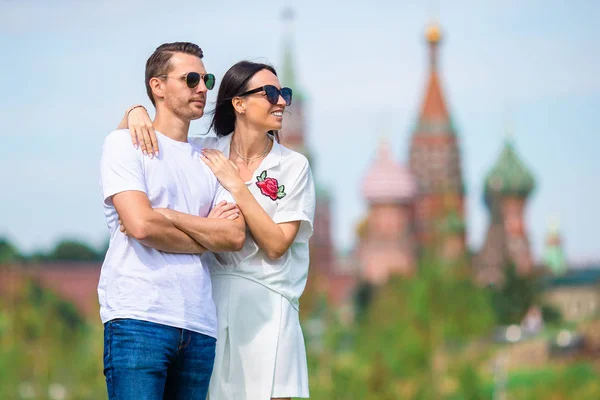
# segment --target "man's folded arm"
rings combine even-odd
[[[128,235],[146,246],[151,247],[164,252],[196,254],[204,252],[208,249],[200,244],[186,233],[179,229],[167,218],[153,210],[147,196],[144,192],[135,190],[128,190],[116,194],[112,196],[112,201]]]
[[[175,211],[171,211],[169,217],[174,226],[187,234],[207,249],[214,252],[237,251],[242,249],[245,240],[246,224],[241,212],[236,219],[212,218],[206,218]]]

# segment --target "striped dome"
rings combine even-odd
[[[486,177],[485,184],[486,196],[494,194],[515,195],[525,198],[531,193],[535,186],[535,182],[533,176],[518,156],[515,151],[513,143],[508,139],[498,160]]]
[[[410,203],[416,194],[417,189],[415,180],[409,169],[402,166],[393,159],[390,147],[388,141],[382,140],[379,146],[378,153],[372,165],[368,171],[363,181],[362,188],[363,194],[369,203]]]

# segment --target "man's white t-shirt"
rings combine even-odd
[[[203,253],[203,259],[208,265],[212,276],[231,275],[248,279],[263,285],[287,298],[294,308],[298,309],[300,297],[306,285],[309,266],[309,240],[313,233],[313,225],[315,209],[315,190],[313,178],[309,163],[305,156],[274,142],[271,150],[258,167],[252,179],[245,184],[258,202],[275,223],[300,221],[300,228],[292,244],[286,253],[278,259],[270,259],[258,245],[248,229],[243,249],[239,252],[211,253]],[[199,147],[214,148],[220,150],[227,158],[229,156],[232,134],[219,138],[189,138]]]
[[[118,130],[109,134],[104,142],[101,164],[101,188],[104,201],[104,213],[110,232],[110,245],[102,266],[98,290],[102,323],[118,318],[129,318],[147,321],[185,329],[216,337],[216,312],[212,296],[212,290],[208,268],[203,264],[199,255],[166,253],[146,246],[120,232],[117,213],[112,201],[112,196],[121,192],[134,190],[144,192],[153,208],[167,208],[197,216],[206,217],[214,205],[222,200],[232,201],[230,194],[221,186],[214,175],[200,158],[199,148],[190,143],[176,141],[156,131],[160,151],[159,156],[152,159],[133,147],[128,130]]]

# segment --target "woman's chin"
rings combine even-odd
[[[268,131],[277,130],[281,130],[282,128],[282,123],[280,122],[278,123],[269,124]]]
[[[261,124],[259,124],[263,127],[259,129],[266,132],[277,130],[281,130],[282,128],[282,122],[269,118],[271,119],[265,121]]]

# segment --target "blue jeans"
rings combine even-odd
[[[104,374],[106,378],[109,400],[155,400],[160,399],[205,400],[214,363],[216,339],[199,333],[145,321],[129,319],[116,319],[106,323],[104,327]]]

